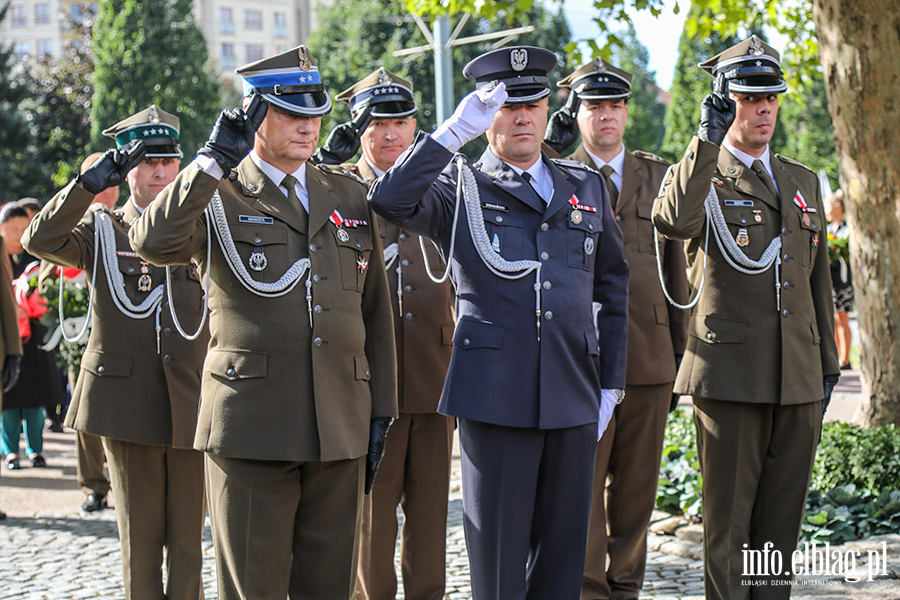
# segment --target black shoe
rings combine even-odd
[[[36,454],[30,458],[33,467],[38,468],[45,468],[48,466],[46,461],[41,454]]]
[[[840,366],[840,370],[842,371],[846,370],[850,370],[853,368],[851,364],[849,363],[845,363]]]
[[[82,506],[82,510],[89,512],[95,512],[107,508],[107,503],[106,496],[101,494],[91,493],[86,499]]]
[[[21,468],[18,457],[14,455],[8,455],[6,458],[6,466],[8,470],[17,470]]]
[[[5,512],[1,511],[0,512],[0,521],[2,521],[6,519],[7,518],[7,514]]]
[[[50,421],[49,427],[49,431],[56,433],[63,433],[64,431],[63,426],[58,422],[54,421]]]

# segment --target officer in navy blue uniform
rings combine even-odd
[[[540,149],[547,122],[549,86],[547,72],[556,66],[556,55],[541,48],[515,47],[488,52],[465,66],[464,75],[476,82],[476,91],[464,98],[452,116],[431,135],[420,134],[410,150],[371,188],[369,198],[375,211],[403,229],[434,239],[450,267],[450,277],[456,291],[458,323],[453,338],[454,348],[438,411],[458,418],[463,470],[463,509],[474,600],[573,599],[579,598],[590,510],[596,443],[623,394],[626,359],[628,266],[622,255],[622,236],[612,215],[606,187],[598,173],[572,161],[550,160]],[[490,146],[475,166],[455,150],[486,131]]]

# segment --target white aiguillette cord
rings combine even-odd
[[[491,272],[499,277],[510,280],[520,279],[532,271],[536,271],[536,281],[534,285],[536,296],[536,316],[537,338],[540,342],[541,296],[540,275],[542,263],[538,261],[527,260],[509,261],[493,250],[486,231],[477,183],[474,175],[466,164],[464,158],[460,156],[456,158],[459,175],[449,251],[446,270],[441,278],[436,278],[432,273],[425,250],[424,241],[420,236],[420,244],[428,276],[436,283],[441,283],[447,280],[454,251],[460,203],[465,202],[470,234],[474,245],[482,261]]]

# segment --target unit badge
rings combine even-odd
[[[594,242],[592,237],[587,237],[584,242],[584,254],[588,256],[594,253],[595,246]]]
[[[526,49],[522,48],[515,48],[510,51],[510,60],[511,68],[515,71],[522,71],[527,67],[528,59],[528,53]]]
[[[267,259],[261,248],[257,247],[254,247],[248,261],[251,269],[258,272],[264,270],[267,266]]]
[[[740,228],[736,236],[735,240],[738,246],[745,247],[750,243],[748,232],[746,228]]]

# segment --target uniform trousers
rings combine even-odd
[[[446,529],[454,418],[436,413],[401,413],[391,426],[386,442],[385,452],[370,495],[365,497],[362,527],[357,599],[394,600],[397,592],[397,580],[394,559],[398,525],[397,506],[403,508],[404,520],[401,536],[401,570],[406,600],[442,600],[445,588],[445,567]]]
[[[582,600],[625,600],[637,598],[643,582],[646,564],[646,542],[650,516],[655,505],[661,453],[667,416],[672,396],[672,383],[656,385],[627,385],[625,399],[615,410],[607,428],[598,444],[593,489],[591,519],[581,596]]]
[[[464,528],[470,565],[473,600],[577,600],[580,592],[586,546],[597,438],[597,423],[569,428],[544,430],[501,426],[460,418],[459,427],[462,465]]]
[[[108,495],[110,488],[110,482],[104,472],[103,466],[105,461],[102,438],[82,431],[76,431],[77,481],[86,495],[97,494],[104,496]]]
[[[23,431],[22,423],[24,422],[24,429],[27,455],[41,454],[43,450],[43,434],[45,410],[43,406],[27,408],[13,408],[5,409],[0,412],[0,444],[3,454],[19,454],[20,438]]]
[[[142,444],[103,437],[103,444],[110,470],[111,483],[115,493],[116,515],[121,547],[125,591],[127,600],[202,600],[202,538],[206,509],[205,503],[203,453],[194,450]],[[167,577],[164,585],[162,579],[164,552]]]
[[[349,600],[355,592],[366,458],[321,462],[314,461],[302,462],[250,460],[207,454],[206,459],[210,513],[218,577],[218,599],[224,600]]]
[[[756,404],[714,400],[694,397],[694,418],[701,471],[704,533],[705,593],[708,600],[773,600],[790,598],[791,585],[772,585],[772,580],[789,581],[790,574],[777,577],[751,577],[752,573],[744,573],[744,551],[766,549],[778,551],[782,559],[782,573],[790,569],[791,553],[796,549],[806,501],[815,452],[821,427],[822,401],[796,405]],[[741,585],[745,582],[767,580],[764,585]]]

